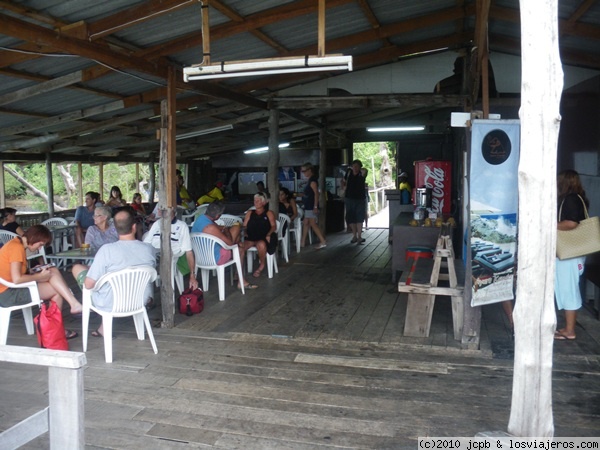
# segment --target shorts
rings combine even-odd
[[[318,213],[315,213],[314,210],[306,210],[304,214],[304,218],[311,219],[317,219],[318,217]]]
[[[217,262],[217,265],[222,265],[232,259],[232,251],[224,248],[220,248],[219,251],[219,258]]]
[[[77,283],[80,288],[83,288],[84,282],[88,272],[88,269],[85,269],[80,272],[77,277],[76,280]]]
[[[559,310],[578,310],[582,305],[582,299],[579,286],[579,279],[583,272],[585,260],[585,256],[564,260],[560,260],[556,257],[555,274],[555,295],[557,306]]]
[[[10,307],[20,305],[24,305],[31,302],[31,297],[29,289],[23,288],[10,288],[0,294],[0,306],[5,307]]]
[[[346,213],[346,222],[349,224],[362,224],[365,219],[365,205],[366,203],[364,198],[356,199],[345,197]]]

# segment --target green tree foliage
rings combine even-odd
[[[377,187],[380,183],[380,169],[382,161],[382,157],[379,152],[380,142],[365,142],[363,143],[355,143],[353,147],[354,159],[359,159],[363,163],[363,167],[367,168],[369,171],[367,178],[367,182],[370,187]],[[395,172],[396,172],[394,151],[395,147],[395,143],[391,142],[387,142],[388,155],[389,161],[392,166],[394,175],[391,179],[395,179]],[[373,173],[373,164],[375,168],[375,173]]]
[[[100,190],[99,181],[99,165],[82,164],[82,187],[83,193],[90,191],[100,192],[102,200],[108,200],[111,187],[116,185],[120,188],[124,198],[127,202],[131,202],[134,193],[139,191],[139,185],[136,179],[136,168],[135,164],[122,165],[118,164],[105,164],[103,168],[103,186]],[[21,183],[5,171],[5,186],[6,198],[19,209],[25,210],[46,211],[48,206],[44,199],[34,195]],[[42,192],[47,192],[46,166],[42,163],[35,164],[5,164],[21,175],[29,183]],[[79,204],[76,192],[70,196],[64,179],[57,167],[54,163],[52,169],[53,185],[55,202],[67,208],[76,208]],[[78,164],[62,164],[63,168],[68,171],[75,186],[79,183]],[[149,165],[139,164],[139,180],[149,180]]]

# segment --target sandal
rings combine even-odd
[[[103,337],[103,336],[99,331],[99,329],[97,329],[91,332],[91,336],[96,337]]]
[[[253,272],[253,277],[258,278],[259,278],[261,274],[264,269],[264,268],[262,269],[258,269]]]
[[[554,335],[554,339],[557,340],[575,340],[576,338],[576,336],[570,336],[566,335],[560,331],[557,330]]]
[[[65,332],[65,336],[67,340],[73,339],[79,336],[79,335],[76,331],[72,330],[66,330]]]
[[[249,283],[244,285],[244,289],[246,290],[246,289],[250,290],[257,289],[258,287],[258,285],[254,285],[254,284]],[[241,288],[238,284],[238,290],[242,291],[241,290]]]

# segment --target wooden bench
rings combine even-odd
[[[453,327],[455,340],[461,340],[464,314],[464,270],[463,261],[454,259],[454,253],[450,236],[444,234],[443,229],[438,239],[433,259],[426,259],[420,258],[412,262],[409,270],[403,272],[398,285],[398,291],[408,293],[408,301],[404,332],[404,336],[419,337],[429,337],[434,304],[436,295],[450,296],[452,303]],[[449,286],[440,286],[439,281],[446,281]]]

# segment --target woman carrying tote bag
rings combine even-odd
[[[555,296],[557,304],[559,310],[564,310],[566,324],[564,328],[558,329],[553,337],[557,340],[576,340],[575,328],[578,309],[583,305],[579,285],[579,279],[584,270],[585,256],[572,258],[561,260],[556,257],[555,290]],[[590,205],[580,181],[579,174],[573,170],[566,170],[559,173],[557,181],[558,205],[559,214],[557,230],[567,231],[576,228],[580,222],[586,218],[585,209]]]

